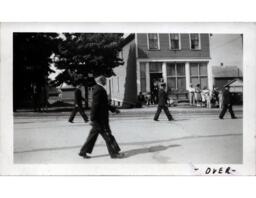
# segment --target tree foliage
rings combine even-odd
[[[64,69],[64,72],[60,74],[56,77],[55,84],[61,84],[62,82],[66,82],[69,84],[75,84],[78,79],[82,80],[86,83],[90,75],[96,76],[101,75],[110,76],[114,75],[113,68],[114,68],[123,64],[123,60],[119,58],[120,44],[123,40],[122,38],[123,34],[115,33],[63,33],[64,37],[63,41],[59,45],[59,50],[56,55],[55,62],[55,66],[59,69]]]
[[[46,75],[47,77],[49,73],[53,72],[49,67],[52,62],[52,60],[50,57],[53,53],[57,51],[58,43],[59,40],[57,38],[58,34],[54,33],[14,33],[14,68],[19,71],[23,71],[26,75],[24,77],[29,80],[35,83],[43,83]]]
[[[49,73],[54,72],[50,69],[50,65],[52,62],[51,55],[58,50],[57,49],[59,40],[57,33],[13,33],[13,64],[14,98],[14,105],[16,105],[27,97],[31,92],[31,85],[35,84],[40,87],[46,84]]]

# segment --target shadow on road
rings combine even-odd
[[[173,145],[163,146],[161,145],[149,147],[144,148],[134,149],[123,152],[125,156],[124,158],[128,158],[132,156],[136,156],[135,155],[148,153],[157,152],[169,149],[169,148],[178,147],[181,145],[173,144]]]
[[[169,149],[169,148],[178,147],[182,145],[174,144],[172,145],[164,146],[160,145],[156,146],[147,147],[136,149],[134,149],[122,152],[124,155],[123,159],[126,158],[127,158],[137,155],[141,154],[157,152]],[[109,155],[107,154],[103,154],[105,155],[90,156],[93,158],[108,157]]]

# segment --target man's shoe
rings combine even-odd
[[[219,117],[219,119],[223,119],[223,117]]]
[[[81,153],[80,151],[79,156],[80,156],[86,159],[92,158],[85,153]]]
[[[113,159],[120,159],[124,157],[125,155],[122,153],[118,153],[113,155],[110,157]]]
[[[232,117],[232,119],[237,119],[237,117]]]
[[[155,121],[160,121],[157,119],[152,119]]]
[[[72,123],[74,122],[69,120],[68,122]]]

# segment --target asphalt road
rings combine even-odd
[[[191,111],[174,110],[173,115],[176,121],[168,122],[163,112],[160,117],[160,121],[156,122],[152,120],[154,109],[138,110],[124,110],[121,114],[115,115],[111,115],[110,123],[113,133],[121,147],[122,151],[126,156],[122,159],[112,159],[109,157],[105,143],[100,136],[98,139],[91,159],[83,159],[78,156],[79,149],[85,141],[91,127],[83,122],[81,117],[78,114],[73,124],[67,122],[68,117],[68,113],[19,113],[14,115],[14,163],[29,164],[93,164],[97,163],[118,164],[155,164],[204,163],[237,164],[242,163],[243,133],[242,128],[242,111],[235,112],[239,119],[230,119],[230,115],[227,113],[224,120],[218,119],[218,110],[210,111],[205,110],[195,111]]]

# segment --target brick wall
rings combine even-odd
[[[181,50],[170,50],[169,47],[169,34],[165,33],[159,34],[160,44],[160,50],[148,50],[147,34],[145,33],[139,33],[138,35],[137,33],[138,53],[138,58],[149,58],[153,59],[170,58],[176,59],[185,58],[190,58],[192,59],[197,58],[201,59],[206,58],[210,58],[209,41],[209,34],[200,34],[201,40],[201,50],[191,50],[190,47],[189,34],[181,34]]]

